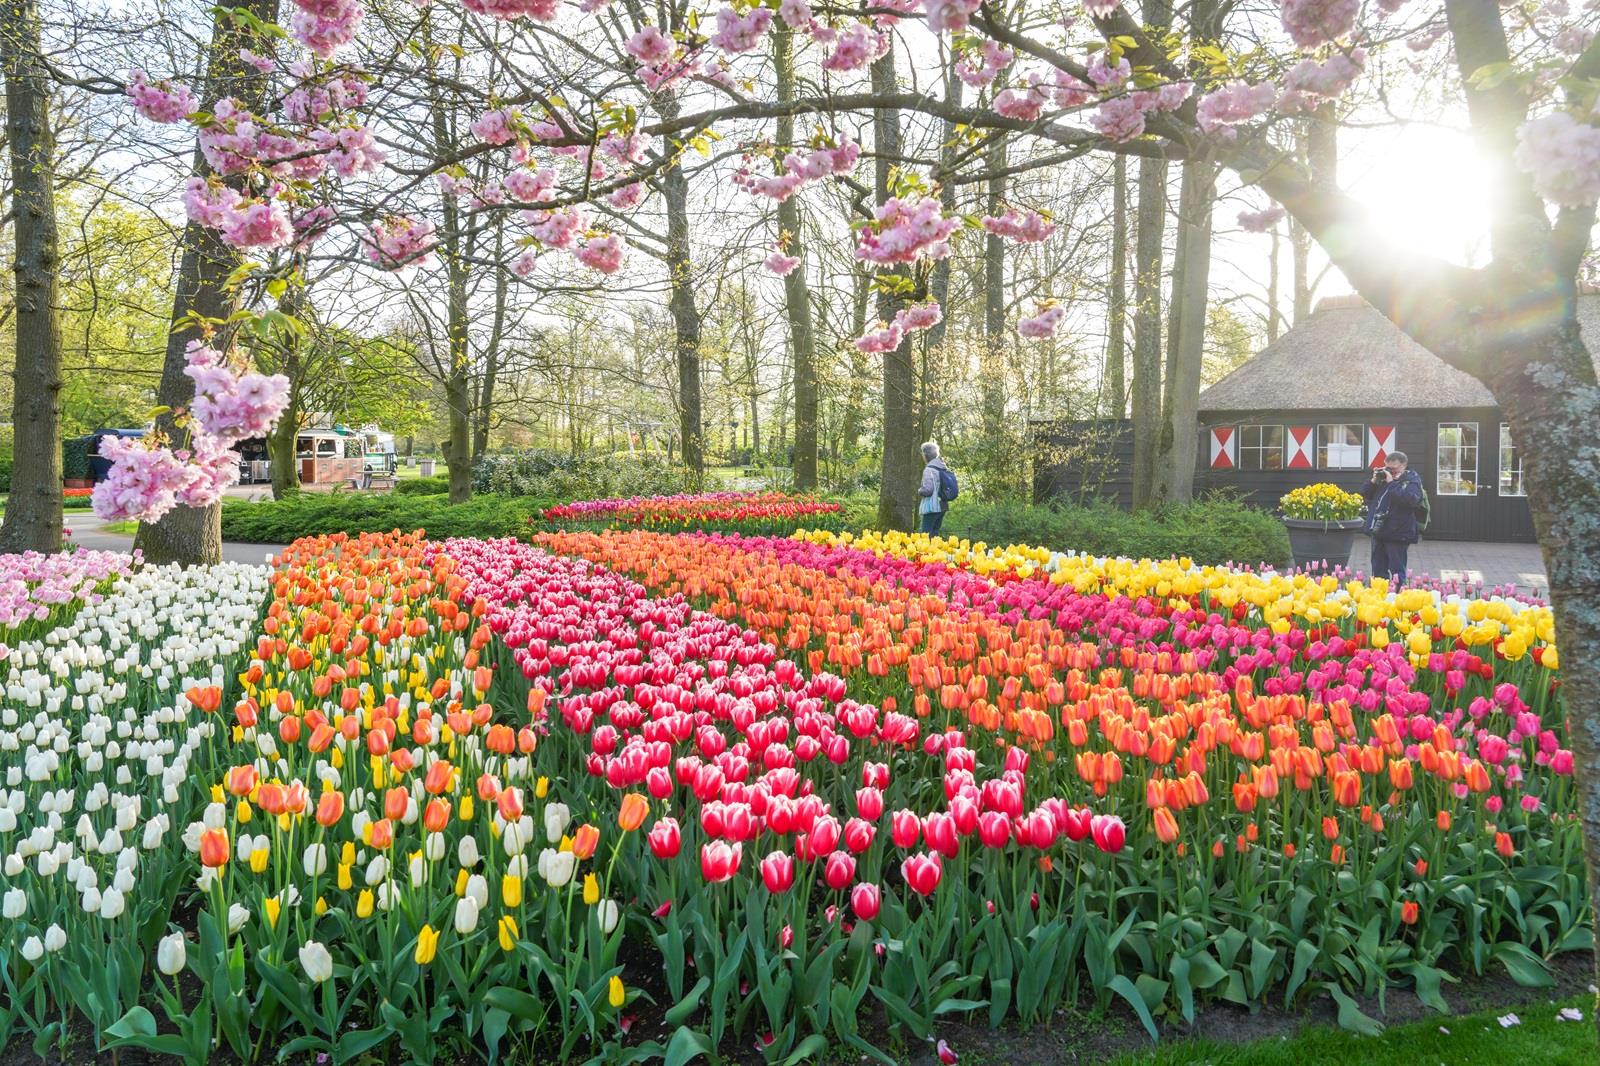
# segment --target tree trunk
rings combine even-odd
[[[237,254],[222,242],[217,232],[191,221],[184,227],[172,318],[158,395],[159,403],[175,412],[193,400],[193,382],[184,372],[188,344],[203,334],[194,324],[196,318],[222,323],[237,309],[238,295],[226,288],[227,279],[240,260]],[[220,9],[213,22],[202,110],[211,111],[218,100],[231,95],[258,109],[263,105],[268,89],[267,77],[242,62],[239,49],[270,50],[270,45],[230,10]],[[202,508],[176,506],[157,523],[141,523],[133,544],[148,563],[214,564],[221,561],[220,504]],[[278,0],[246,0],[238,7],[264,24],[276,21]],[[197,145],[191,170],[196,177],[208,178],[213,172]],[[177,437],[171,413],[157,419],[157,429],[171,437]]]
[[[1127,406],[1126,364],[1127,182],[1126,157],[1118,153],[1113,160],[1113,215],[1111,241],[1111,273],[1108,297],[1107,384],[1109,415],[1116,420],[1125,417]]]
[[[1135,253],[1132,409],[1134,452],[1132,479],[1133,506],[1144,508],[1155,500],[1156,462],[1161,424],[1161,297],[1166,208],[1167,161],[1148,157],[1140,159]]]
[[[504,339],[509,281],[508,271],[501,269],[496,272],[495,308],[492,328],[485,350],[484,371],[479,383],[473,410],[473,429],[471,453],[474,460],[485,453],[488,447],[498,374],[501,362],[500,351]],[[495,243],[494,262],[501,262],[503,254],[503,215],[495,214]]]
[[[61,333],[57,294],[60,264],[54,198],[54,137],[49,110],[49,80],[41,55],[40,22],[36,0],[16,0],[0,13],[0,59],[4,66],[7,109],[6,122],[13,185],[12,210],[14,229],[15,341],[12,487],[0,533],[0,552],[57,552],[62,548],[63,523],[61,439],[60,435]]]
[[[940,184],[941,207],[947,216],[954,215],[957,207],[956,187],[951,180],[962,156],[962,147],[954,119],[947,118],[942,122],[941,135],[940,164],[936,176]],[[952,273],[952,256],[946,256],[933,264],[929,279],[930,296],[944,309],[943,317],[928,331],[927,346],[933,350],[943,350],[950,321],[949,292]],[[954,108],[962,107],[965,84],[960,79],[952,56],[944,53],[944,96]]]
[[[1178,224],[1179,237],[1170,316],[1169,361],[1163,405],[1163,424],[1157,462],[1157,500],[1183,504],[1191,499],[1198,441],[1198,406],[1207,312],[1216,167],[1207,157],[1192,157],[1183,163]]]
[[[883,423],[880,492],[878,522],[883,529],[911,530],[915,523],[918,480],[918,446],[914,405],[915,378],[909,334],[893,351],[883,353]],[[901,134],[898,109],[877,109],[873,116],[875,150],[874,169],[876,203],[882,203],[889,198],[890,170],[901,153]],[[895,56],[892,44],[886,54],[871,63],[872,90],[881,96],[894,93],[896,86]],[[886,322],[891,321],[903,305],[903,299],[884,288],[877,293],[877,316]],[[898,267],[889,273],[905,276],[907,272]]]
[[[787,237],[787,253],[802,260],[784,279],[785,304],[793,368],[794,407],[794,444],[792,466],[797,491],[812,491],[817,487],[818,441],[818,384],[816,350],[798,199],[792,196],[776,205],[779,231]],[[795,91],[792,30],[780,20],[774,33],[776,91],[779,102],[793,101]],[[777,119],[778,144],[787,150],[794,142],[794,119],[788,114]],[[752,421],[755,406],[752,398]]]
[[[297,389],[291,388],[290,400],[279,420],[269,432],[266,438],[268,456],[270,463],[273,499],[280,500],[298,490],[300,484],[296,444],[298,433],[300,413],[300,404]]]
[[[683,461],[698,479],[704,472],[702,390],[700,375],[701,316],[695,301],[688,207],[689,192],[687,175],[680,164],[681,147],[673,144],[671,138],[663,138],[661,150],[674,160],[660,172],[667,224],[665,261],[669,272],[669,309],[674,321],[681,445]],[[657,96],[657,109],[663,121],[672,122],[680,111],[674,93],[664,92]]]

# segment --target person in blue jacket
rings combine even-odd
[[[1387,578],[1394,586],[1403,585],[1407,576],[1408,547],[1419,540],[1418,514],[1423,506],[1424,490],[1419,474],[1409,468],[1408,458],[1404,452],[1395,451],[1389,454],[1385,466],[1376,470],[1359,491],[1367,503],[1366,530],[1372,539],[1371,576]]]
[[[925,463],[918,490],[919,502],[919,531],[930,536],[939,535],[945,514],[954,495],[942,491],[944,476],[949,471],[941,457],[938,444],[931,441],[920,446]]]

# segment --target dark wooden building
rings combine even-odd
[[[1327,481],[1355,490],[1393,450],[1403,451],[1421,476],[1431,501],[1430,539],[1533,542],[1534,532],[1523,486],[1521,457],[1493,397],[1480,381],[1450,366],[1419,345],[1357,296],[1323,299],[1309,317],[1200,394],[1200,433],[1195,490],[1230,487],[1258,506],[1275,509],[1282,494],[1295,487]],[[1035,493],[1039,498],[1105,497],[1126,505],[1132,493],[1125,484],[1131,457],[1131,427],[1105,422],[1037,426]],[[1051,453],[1069,454],[1089,432],[1100,434],[1100,448],[1079,449],[1110,457],[1115,470],[1079,477],[1071,460],[1053,463]],[[1591,352],[1600,352],[1600,293],[1579,296],[1579,321]]]

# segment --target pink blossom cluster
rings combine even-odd
[[[1004,117],[1026,122],[1033,122],[1039,118],[1045,105],[1050,99],[1041,82],[1037,80],[1023,87],[1008,87],[996,95],[993,104],[994,111]]]
[[[194,395],[190,412],[198,432],[225,446],[267,433],[288,404],[289,380],[281,374],[265,375],[254,371],[236,374],[221,354],[200,340],[188,344],[184,373],[194,382]]]
[[[517,131],[522,122],[520,110],[515,108],[500,108],[487,111],[472,123],[470,129],[474,136],[485,143],[492,145],[502,145],[510,143],[517,138]]]
[[[910,263],[921,257],[940,259],[949,254],[948,239],[961,224],[959,218],[946,218],[939,202],[931,197],[915,196],[907,198],[892,197],[876,209],[873,223],[862,230],[856,252],[858,258],[879,265]]]
[[[611,131],[602,137],[599,146],[600,151],[619,164],[626,165],[636,164],[642,161],[647,144],[644,136],[636,132],[625,134]]]
[[[860,146],[847,138],[837,147],[822,147],[811,150],[803,155],[793,152],[787,154],[783,161],[784,171],[780,174],[757,178],[743,168],[734,176],[734,182],[752,194],[765,196],[780,202],[785,201],[808,182],[852,171],[859,157]]]
[[[903,333],[929,329],[941,322],[943,318],[941,305],[934,300],[906,307],[897,313],[894,320],[894,325],[900,328]]]
[[[978,48],[967,50],[956,64],[956,72],[963,82],[972,87],[979,88],[989,85],[1014,58],[1015,53],[991,39],[986,38]]]
[[[1237,216],[1237,221],[1241,228],[1249,232],[1263,233],[1271,230],[1280,221],[1286,216],[1286,210],[1281,205],[1273,205],[1263,210],[1257,211],[1240,211]]]
[[[304,81],[285,95],[282,104],[283,116],[291,122],[313,126],[335,112],[347,112],[363,106],[367,97],[367,84],[362,80],[347,73],[322,79]]]
[[[826,71],[845,72],[862,69],[885,53],[890,43],[889,37],[865,23],[855,22],[843,31],[836,31],[820,26],[813,32],[814,38],[823,43],[832,45],[832,49],[821,64]]]
[[[782,250],[775,250],[767,256],[763,264],[767,270],[780,277],[786,277],[798,267],[801,261],[800,257],[787,255]]]
[[[810,28],[813,22],[813,12],[807,0],[780,0],[778,11],[780,17],[786,25],[793,29],[801,30]]]
[[[603,235],[588,238],[580,245],[575,254],[577,259],[585,265],[605,275],[613,274],[621,267],[623,256],[623,245],[621,239],[614,235]]]
[[[1134,139],[1143,134],[1145,126],[1145,113],[1132,96],[1118,96],[1103,101],[1090,116],[1090,122],[1100,134],[1110,140],[1120,143]]]
[[[525,16],[534,22],[547,23],[552,22],[560,12],[560,0],[462,0],[463,6],[472,13],[486,15],[504,21],[511,21]]]
[[[897,322],[885,325],[881,321],[876,324],[878,328],[872,328],[853,342],[857,349],[867,354],[879,354],[893,351],[898,348],[905,336],[904,328]]]
[[[1032,339],[1040,339],[1054,336],[1065,316],[1065,307],[1053,303],[1044,307],[1034,315],[1019,321],[1017,328],[1019,335]]]
[[[672,57],[674,50],[674,41],[659,28],[653,25],[647,25],[629,37],[626,46],[627,53],[644,66],[660,66]]]
[[[757,48],[771,25],[772,11],[764,7],[755,7],[741,16],[732,6],[725,6],[716,13],[716,30],[710,38],[712,44],[724,52],[730,54],[746,53]]]
[[[936,33],[954,32],[966,29],[972,15],[976,13],[981,5],[981,0],[925,0],[926,21],[929,29]]]
[[[1354,27],[1360,8],[1360,0],[1282,0],[1281,13],[1283,25],[1296,45],[1307,50],[1329,43],[1348,34]]]
[[[1091,59],[1086,72],[1092,84],[1099,89],[1108,91],[1119,87],[1131,77],[1132,71],[1131,65],[1126,57],[1120,57],[1114,67],[1109,63],[1109,49],[1100,49]]]
[[[290,34],[315,55],[323,59],[330,58],[335,52],[353,39],[364,12],[359,0],[295,0],[289,26]]]
[[[1352,85],[1365,67],[1366,51],[1358,47],[1349,52],[1336,52],[1321,62],[1308,58],[1302,60],[1285,75],[1283,86],[1285,95],[1302,95],[1315,98],[1328,98],[1340,95]]]
[[[567,249],[572,247],[577,238],[588,228],[588,217],[579,205],[570,205],[550,210],[525,212],[525,216],[530,222],[530,227],[534,237],[547,247]]]
[[[556,195],[556,176],[554,171],[544,169],[520,167],[510,172],[503,181],[503,186],[508,195],[515,201],[521,203],[542,203],[554,199]]]
[[[1558,110],[1524,122],[1517,132],[1517,145],[1512,157],[1515,165],[1530,176],[1535,190],[1541,197],[1560,206],[1581,208],[1594,204],[1600,197],[1600,126],[1580,120],[1569,111]]]
[[[143,70],[135,69],[130,72],[126,93],[138,114],[151,121],[162,123],[174,123],[182,120],[199,109],[198,103],[192,92],[185,86],[166,81],[151,83]]]
[[[1083,6],[1086,13],[1092,18],[1107,18],[1120,7],[1120,0],[1084,0]]]
[[[615,210],[627,210],[642,204],[647,197],[649,192],[648,186],[641,182],[636,181],[623,186],[606,195],[606,203]]]
[[[1039,213],[1031,210],[1022,211],[1012,207],[999,216],[983,216],[980,223],[987,232],[1021,243],[1031,243],[1045,240],[1055,232],[1055,225]]]
[[[1262,83],[1252,86],[1242,82],[1233,82],[1201,97],[1196,114],[1198,123],[1203,131],[1211,132],[1222,126],[1243,124],[1256,118],[1272,107],[1277,97],[1276,88],[1270,83]]]
[[[401,216],[393,216],[372,225],[364,240],[365,249],[368,259],[384,270],[394,270],[409,266],[423,266],[430,261],[434,244],[432,223]]]

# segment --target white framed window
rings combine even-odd
[[[1318,469],[1341,470],[1361,469],[1365,467],[1364,449],[1364,426],[1360,424],[1322,424],[1317,427],[1317,465]]]
[[[1240,429],[1238,468],[1242,470],[1281,470],[1284,464],[1284,427],[1280,425],[1243,425]]]
[[[1501,423],[1499,429],[1498,456],[1498,495],[1505,497],[1520,497],[1526,495],[1523,477],[1522,458],[1511,437],[1508,423]]]
[[[1436,491],[1438,495],[1464,496],[1476,495],[1478,476],[1478,423],[1474,422],[1439,423],[1437,442]]]

